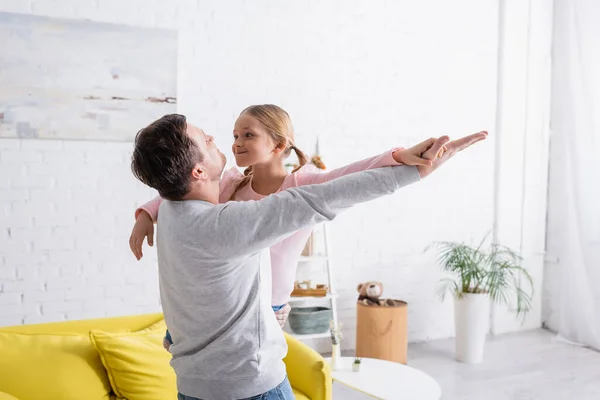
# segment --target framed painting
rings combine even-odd
[[[139,129],[162,115],[176,112],[177,68],[177,31],[135,27],[86,21],[51,18],[0,12],[0,41],[3,45],[0,60],[0,138],[93,140],[100,141],[132,141]]]

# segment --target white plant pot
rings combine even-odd
[[[485,341],[489,328],[490,306],[489,298],[487,294],[475,294],[467,293],[460,298],[455,298],[454,306],[455,330],[455,345],[456,357],[458,361],[471,364],[481,363],[483,359]]]
[[[332,344],[332,356],[331,360],[330,365],[331,370],[334,371],[341,370],[342,368],[342,364],[341,349],[339,344]]]
[[[360,368],[360,364],[354,363],[352,365],[352,371],[355,372],[359,372]]]

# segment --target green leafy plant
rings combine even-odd
[[[472,247],[463,243],[449,242],[437,242],[427,248],[435,247],[438,251],[438,261],[441,265],[443,270],[454,276],[442,279],[438,288],[438,295],[442,301],[449,292],[459,299],[466,293],[487,293],[491,301],[500,304],[506,304],[512,296],[516,296],[516,307],[517,317],[524,317],[531,308],[531,301],[533,293],[533,282],[529,273],[520,265],[521,257],[507,247],[492,243],[486,251],[482,249],[485,239],[476,247]]]
[[[359,357],[355,357],[354,362],[354,364],[360,364],[361,362],[361,358]]]

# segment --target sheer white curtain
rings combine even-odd
[[[549,182],[547,247],[549,255],[555,258],[555,264],[546,268],[550,289],[546,289],[548,326],[557,331],[562,338],[600,350],[600,0],[555,0],[554,21],[552,91],[552,134]]]

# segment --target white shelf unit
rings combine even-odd
[[[336,300],[338,296],[335,290],[335,286],[333,280],[333,271],[332,264],[331,247],[328,224],[324,223],[319,226],[315,227],[314,231],[321,229],[324,245],[325,254],[321,255],[307,256],[301,256],[298,264],[298,268],[302,268],[302,264],[321,264],[326,268],[327,274],[327,282],[329,290],[326,296],[315,297],[305,296],[291,297],[288,303],[310,302],[327,300],[329,302],[332,314],[332,319],[336,328],[338,325],[338,316]],[[314,334],[295,334],[291,330],[291,335],[301,340],[306,340],[331,337],[328,329],[326,332]]]
[[[310,263],[322,261],[326,261],[328,258],[328,256],[322,255],[318,255],[316,256],[301,256],[299,260],[299,264],[306,263]]]
[[[299,334],[293,334],[291,335],[300,340],[308,340],[324,338],[328,338],[330,337],[330,333],[331,332],[327,331],[326,332],[313,334],[303,334],[305,335]]]
[[[288,303],[293,303],[306,301],[317,300],[326,300],[334,297],[336,298],[339,296],[335,293],[329,293],[325,296],[303,296],[291,297]]]

